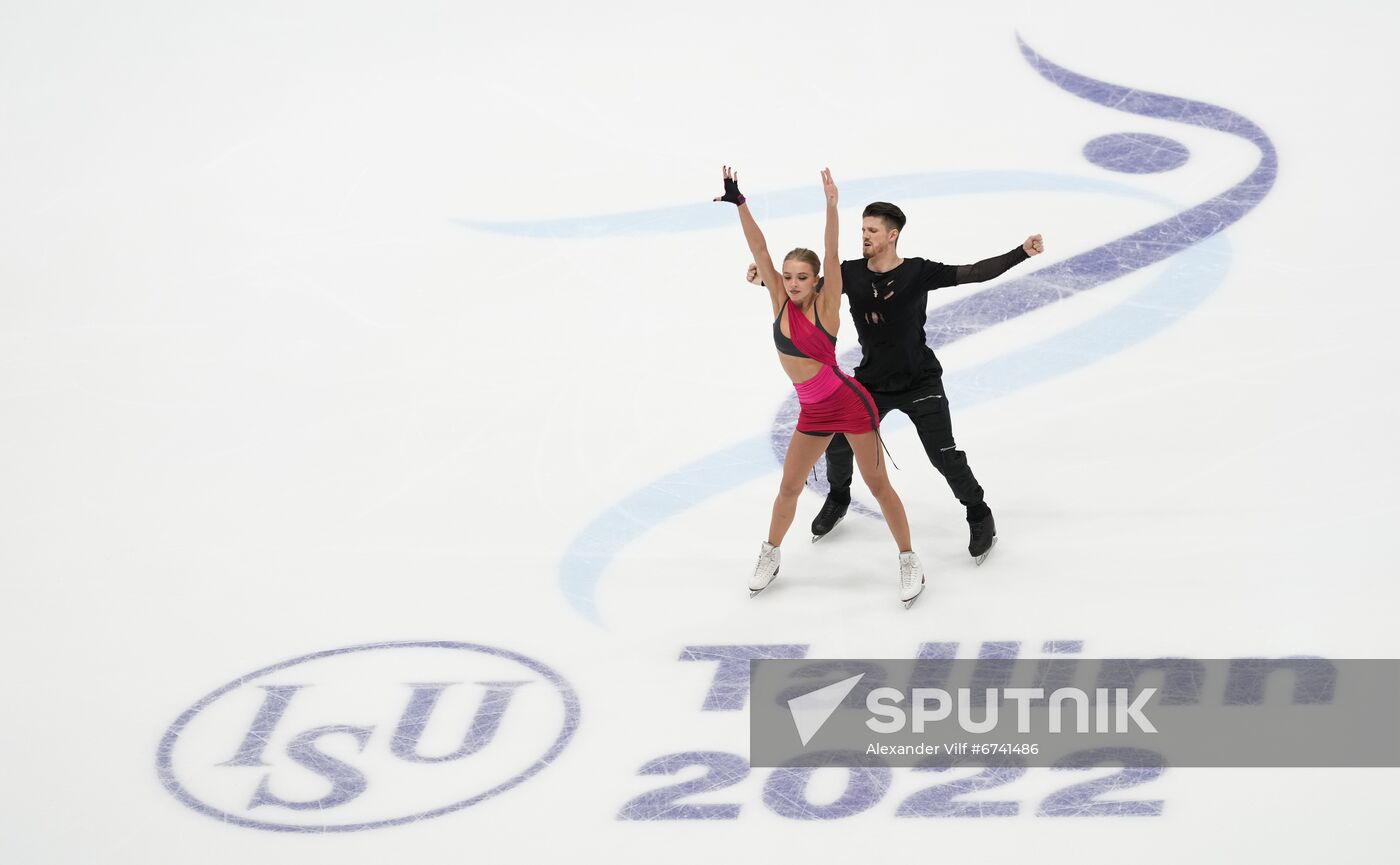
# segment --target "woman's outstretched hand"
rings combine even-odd
[[[746,200],[744,195],[740,193],[737,182],[737,171],[731,171],[730,167],[724,165],[723,174],[724,195],[712,199],[716,202],[724,201],[735,204],[736,206],[744,204]]]
[[[838,202],[838,191],[831,174],[829,168],[824,168],[821,173],[822,180],[828,206],[835,207]]]

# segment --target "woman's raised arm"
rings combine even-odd
[[[747,206],[745,197],[739,191],[737,181],[737,173],[727,166],[723,167],[724,195],[714,198],[715,202],[723,201],[735,204],[738,210],[742,229],[760,276],[769,292],[775,316],[777,314],[784,293],[781,275],[776,271],[767,248],[766,240]]]
[[[826,214],[823,269],[824,273],[822,289],[820,296],[824,308],[839,312],[839,302],[842,289],[841,263],[838,250],[839,232],[839,224],[837,208],[838,200],[838,191],[829,169],[823,169],[821,173],[826,200]]]

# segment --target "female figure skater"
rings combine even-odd
[[[909,527],[902,503],[891,484],[879,452],[878,423],[874,402],[863,386],[841,371],[834,356],[842,287],[838,240],[837,189],[828,169],[821,174],[827,202],[824,257],[827,275],[824,284],[819,284],[820,261],[812,250],[796,248],[784,258],[781,277],[772,263],[764,237],[738,189],[736,172],[723,168],[724,194],[714,200],[736,204],[746,242],[770,295],[773,315],[773,334],[782,367],[793,382],[802,409],[785,458],[782,481],[773,506],[770,527],[749,586],[752,598],[776,579],[780,563],[780,545],[795,516],[796,504],[807,476],[835,433],[843,433],[852,446],[860,473],[880,507],[899,550],[900,600],[907,610],[922,592],[925,582],[921,563],[911,548]]]

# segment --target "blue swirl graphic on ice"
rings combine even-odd
[[[1167,172],[1184,165],[1189,157],[1189,151],[1184,145],[1169,138],[1143,133],[1116,133],[1096,138],[1086,143],[1082,153],[1088,161],[1105,169],[1125,173],[1143,174]]]
[[[1120,305],[1074,328],[968,370],[947,375],[961,410],[1080,368],[1152,336],[1199,304],[1222,281],[1230,251],[1221,233],[1265,198],[1277,177],[1277,155],[1273,143],[1256,124],[1234,111],[1202,102],[1117,85],[1084,76],[1049,61],[1018,37],[1022,57],[1045,79],[1067,93],[1114,110],[1211,129],[1249,141],[1261,151],[1258,165],[1241,181],[1204,202],[1147,227],[1017,278],[1009,278],[930,311],[926,332],[928,344],[936,349],[1172,257],[1172,267]],[[575,610],[601,625],[593,594],[608,563],[628,544],[666,519],[772,469],[774,455],[781,462],[796,422],[798,405],[794,394],[781,405],[770,434],[743,441],[677,469],[613,505],[584,527],[563,556],[560,586]],[[901,199],[996,192],[1066,191],[1100,193],[1151,201],[1175,210],[1166,200],[1118,182],[1035,172],[953,172],[869,179],[843,183],[843,192],[855,199]],[[689,231],[727,225],[733,214],[707,205],[688,205],[578,219],[507,223],[460,220],[471,228],[536,237],[582,237],[641,232]],[[1190,153],[1177,141],[1144,133],[1124,133],[1096,138],[1085,146],[1085,158],[1104,169],[1126,173],[1162,172],[1183,165]],[[749,198],[766,218],[816,212],[820,204],[803,188]],[[815,490],[825,493],[824,462],[819,461]],[[839,358],[847,369],[860,359],[855,348]],[[874,515],[871,509],[855,501],[853,510]]]

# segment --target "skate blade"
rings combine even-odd
[[[764,591],[771,587],[778,577],[776,573],[771,581],[767,585],[760,589],[750,589],[750,599],[754,598]]]
[[[997,537],[993,535],[992,543],[984,553],[974,559],[976,565],[980,567],[988,557],[997,544]]]
[[[907,600],[901,600],[901,603],[904,609],[908,610],[915,604],[922,595],[925,587],[926,587],[926,580],[921,586],[920,592],[912,598]]]

